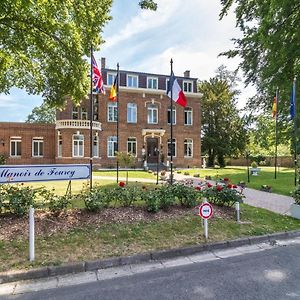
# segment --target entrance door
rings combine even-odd
[[[156,150],[158,147],[158,138],[148,138],[147,141],[147,163],[156,163],[157,161],[157,154],[158,154]]]

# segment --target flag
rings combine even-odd
[[[187,102],[187,100],[184,94],[177,81],[176,77],[175,77],[173,72],[172,71],[170,78],[168,86],[167,93],[168,97],[171,98],[171,90],[172,92],[172,100],[176,102],[178,104],[184,107],[186,106]]]
[[[105,94],[105,91],[102,76],[101,72],[97,65],[96,61],[93,55],[92,56],[92,66],[93,72],[92,76],[93,86],[93,91],[97,93],[100,93]]]
[[[117,89],[118,79],[118,75],[116,75],[115,79],[110,91],[109,100],[114,101],[118,100],[117,99]]]
[[[292,90],[291,96],[290,99],[290,113],[291,119],[294,119],[295,113],[295,108],[296,92],[296,79],[294,79]]]
[[[275,94],[272,108],[272,116],[273,118],[276,117],[277,111],[277,98]]]

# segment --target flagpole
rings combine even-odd
[[[294,112],[294,163],[295,171],[294,180],[294,184],[296,187],[297,183],[297,113],[296,96],[296,78],[295,76],[293,83],[293,89],[292,96],[293,94]]]
[[[117,152],[119,152],[119,83],[120,79],[119,72],[119,63],[117,63],[117,83],[116,92],[117,110]],[[117,158],[117,184],[119,181],[119,162]]]
[[[173,61],[172,57],[170,62],[171,68],[171,76],[169,81],[169,85],[171,94],[170,102],[171,100],[171,112],[170,121],[171,125],[170,129],[171,137],[171,162],[170,160],[171,168],[171,172],[170,183],[172,186],[173,182],[173,91],[172,84],[171,80],[173,72]]]
[[[90,50],[90,60],[91,58],[90,65],[90,191],[92,188],[92,184],[93,186],[92,180],[93,180],[92,176],[93,160],[93,134],[92,130],[93,116],[93,66],[92,62],[93,52],[93,47],[91,43]]]
[[[279,93],[279,89],[277,86],[276,91],[276,103],[275,120],[275,169],[274,176],[276,180],[277,178],[277,164],[278,164],[277,160],[278,156],[277,158],[278,139],[278,111]]]

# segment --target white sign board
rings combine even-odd
[[[6,165],[0,166],[0,183],[14,183],[23,182],[46,181],[68,180],[87,179],[90,177],[90,166],[82,164],[78,165],[73,164],[59,165],[53,164],[55,165]]]

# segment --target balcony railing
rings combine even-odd
[[[56,121],[56,129],[64,129],[68,128],[81,129],[89,129],[90,127],[90,121],[88,120],[60,120]],[[92,129],[101,131],[101,123],[99,122],[93,121],[92,124]]]

